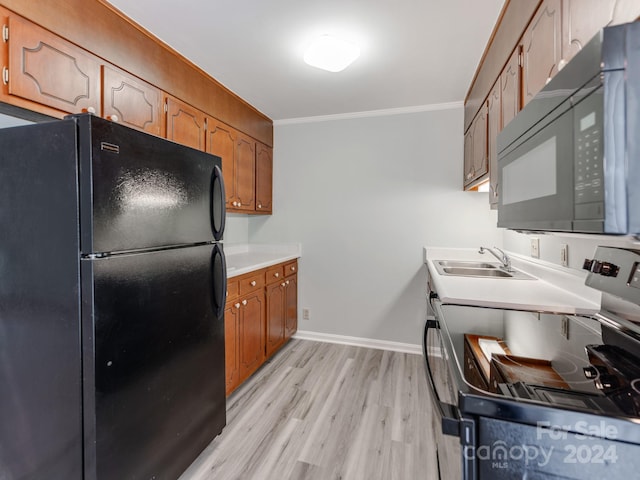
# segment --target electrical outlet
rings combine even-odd
[[[540,253],[539,238],[531,238],[530,241],[530,253],[531,257],[535,258],[539,258],[540,257]]]
[[[310,310],[307,308],[303,308],[302,311],[303,320],[309,320],[310,318]]]
[[[561,265],[565,267],[568,267],[568,245],[566,244],[562,244],[561,246],[560,255]]]
[[[561,330],[561,334],[567,341],[569,338],[569,318],[565,316],[562,319]]]

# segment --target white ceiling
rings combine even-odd
[[[181,0],[108,0],[117,8],[136,21],[273,120],[278,120],[430,105],[463,101],[465,95],[503,4],[505,0]],[[306,65],[302,60],[304,48],[315,37],[326,33],[339,34],[360,44],[363,53],[352,65],[342,72],[331,73]]]

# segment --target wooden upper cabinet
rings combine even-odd
[[[238,132],[236,143],[237,168],[236,173],[236,186],[237,204],[233,206],[240,211],[255,211],[255,141],[242,133]]]
[[[501,89],[501,107],[502,123],[500,130],[505,126],[515,117],[522,107],[521,67],[520,62],[520,56],[521,50],[518,46],[514,51],[504,69],[500,77]]]
[[[272,185],[273,169],[272,148],[259,142],[256,142],[256,172],[255,176],[256,186],[256,213],[272,213]]]
[[[114,67],[104,65],[102,69],[102,116],[108,119],[157,136],[162,136],[164,132],[164,122],[163,95],[162,91],[149,84]]]
[[[205,114],[197,109],[171,96],[167,96],[166,133],[166,138],[175,142],[183,144],[199,150],[205,150]]]
[[[561,0],[544,0],[525,31],[522,38],[523,58],[523,101],[525,105],[535,96],[558,71],[558,66],[562,57],[561,14]]]
[[[636,0],[563,0],[562,29],[563,38],[562,63],[566,63],[579,51],[583,48],[585,44],[605,26],[633,21],[640,15],[640,3]]]
[[[238,202],[236,191],[236,141],[237,133],[235,129],[213,118],[208,118],[207,143],[207,152],[222,158],[222,169],[225,185],[226,203],[228,208],[233,208],[233,202]]]
[[[488,171],[487,152],[487,105],[485,104],[472,122],[465,137],[465,166],[464,181],[465,187],[474,188],[480,178],[486,175]]]
[[[491,208],[497,208],[498,195],[497,190],[497,166],[498,162],[497,141],[497,135],[502,128],[501,79],[499,78],[496,82],[488,98],[488,160],[490,176],[490,184],[489,197]]]
[[[3,37],[8,38],[8,88],[6,92],[9,96],[50,107],[65,113],[78,113],[85,111],[100,112],[100,61],[88,52],[38,26],[27,21],[16,15],[10,14],[4,26],[6,33]],[[26,108],[34,109],[34,105],[17,101],[11,103]]]

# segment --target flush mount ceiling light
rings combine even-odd
[[[360,48],[355,44],[330,35],[322,35],[313,42],[306,51],[304,55],[304,61],[308,64],[315,67],[332,72],[338,72],[343,70],[359,57],[360,52]]]

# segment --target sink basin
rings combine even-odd
[[[533,279],[535,278],[518,270],[507,271],[498,264],[478,261],[444,260],[435,260],[434,264],[439,274],[447,276],[457,276],[483,278],[523,279]]]
[[[443,274],[464,276],[485,277],[506,277],[511,278],[514,276],[512,273],[501,270],[494,267],[490,268],[480,268],[458,267],[442,267]]]
[[[472,268],[496,268],[500,265],[492,263],[473,261],[466,261],[444,260],[437,260],[437,264],[443,267],[449,267]]]

